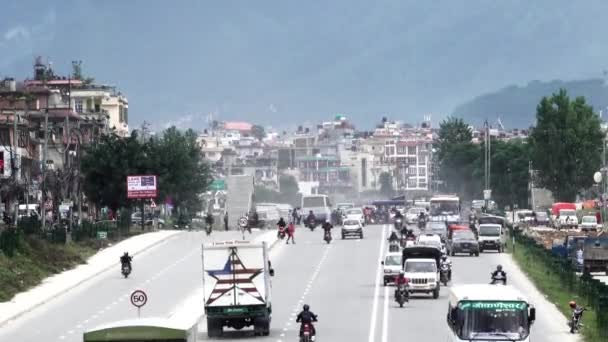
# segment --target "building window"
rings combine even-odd
[[[403,146],[398,146],[397,149],[397,154],[404,154],[405,152],[405,147]]]
[[[124,123],[128,123],[128,107],[124,107],[123,110],[123,121]]]
[[[101,111],[101,99],[96,99],[95,102],[94,106],[94,110],[97,114],[98,113]]]
[[[415,155],[416,153],[416,146],[408,146],[408,155]]]
[[[83,103],[81,99],[76,99],[75,102],[75,111],[78,113],[83,113]]]
[[[29,139],[29,135],[27,130],[26,129],[17,130],[19,135],[18,138],[18,147],[24,148],[28,146],[27,145]]]
[[[412,178],[408,179],[408,188],[416,188],[416,180],[415,178]]]
[[[408,174],[411,175],[416,175],[416,167],[409,167],[408,170]]]
[[[92,111],[93,107],[93,105],[92,98],[91,100],[90,98],[86,100],[86,106],[85,110],[88,112]]]
[[[427,188],[427,183],[422,181],[420,182],[419,183],[419,187],[422,188]]]
[[[419,176],[426,177],[426,168],[421,167],[417,170],[419,171]]]
[[[11,141],[9,129],[7,128],[0,128],[0,145],[8,146],[11,145]],[[1,150],[0,152],[1,154]]]
[[[124,122],[123,115],[123,107],[121,106],[119,106],[119,121],[120,123]]]

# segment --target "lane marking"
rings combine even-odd
[[[378,265],[377,268],[375,285],[374,294],[374,298],[372,308],[372,312],[370,320],[370,331],[369,335],[368,342],[375,342],[376,326],[378,311],[378,301],[380,289],[380,284],[382,276],[382,266],[380,263],[383,257],[384,249],[385,236],[388,225],[383,225],[382,232],[379,249]]]
[[[381,341],[383,342],[387,342],[388,340],[388,319],[389,297],[389,287],[385,287],[384,290],[384,301],[383,318],[382,333],[382,337]]]

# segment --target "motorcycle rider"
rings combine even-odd
[[[495,279],[500,276],[504,279],[505,283],[507,278],[506,271],[505,273],[502,269],[502,265],[499,264],[494,272],[491,273],[492,283],[495,283]]]
[[[399,239],[399,238],[396,233],[395,231],[392,231],[391,236],[390,234],[388,241],[389,239],[389,243],[390,242],[398,241]]]
[[[440,266],[447,265],[448,269],[448,280],[451,281],[452,269],[451,270],[452,264],[451,260],[448,259],[447,255],[442,255],[441,260]]]
[[[333,227],[329,220],[326,220],[324,224],[322,226],[325,235],[324,236],[329,234],[330,236],[331,234],[331,230]]]
[[[286,225],[287,225],[283,217],[280,217],[279,221],[277,223],[278,228],[279,226],[279,230],[278,235],[280,235],[282,230],[284,233],[285,231]]]
[[[123,255],[120,257],[121,265],[122,266],[126,264],[127,266],[128,264],[129,269],[132,269],[131,265],[132,257],[133,256],[129,256],[128,252],[125,251]]]
[[[405,273],[404,270],[401,270],[398,276],[394,280],[396,288],[394,294],[395,299],[397,298],[398,292],[401,288],[401,286],[407,286],[409,282],[409,279],[405,277]],[[408,297],[407,289],[405,293],[406,298],[406,302]]]
[[[301,323],[299,336],[301,337],[303,332],[304,326],[305,324],[309,324],[311,328],[311,332],[313,339],[315,335],[316,337],[316,330],[313,324],[311,323],[319,321],[317,319],[317,315],[315,315],[311,310],[310,312],[309,305],[304,303],[303,307],[303,311],[300,312],[297,316],[296,321],[297,323]]]
[[[306,222],[310,227],[316,220],[316,218],[312,210],[310,210],[306,220],[308,222]]]

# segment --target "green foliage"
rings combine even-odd
[[[529,145],[522,142],[518,140],[512,142],[492,141],[492,156],[491,181],[493,193],[493,199],[499,204],[511,206],[511,202],[515,203],[521,208],[527,207],[528,199],[529,165]],[[479,172],[483,175],[483,155],[479,163]]]
[[[392,177],[388,172],[382,172],[379,176],[380,192],[383,196],[388,197],[389,197],[393,196],[394,192],[393,182]]]
[[[544,97],[537,108],[537,126],[533,129],[529,138],[532,154],[533,168],[539,171],[539,180],[540,185],[552,191],[555,198],[560,201],[574,201],[578,192],[582,189],[590,187],[593,183],[593,174],[600,168],[603,139],[598,115],[594,113],[592,107],[587,105],[584,98],[578,97],[572,102],[565,90],[561,89],[558,93],[553,94],[550,98]]]
[[[450,149],[455,145],[471,143],[472,137],[472,133],[469,127],[461,118],[449,117],[442,122],[441,121],[437,139],[434,145],[437,150],[437,156],[440,161],[444,159],[451,151]]]
[[[81,164],[84,175],[84,191],[88,199],[115,210],[122,208],[130,208],[135,202],[127,200],[126,180],[128,175],[145,174],[153,174],[158,176],[159,196],[157,201],[163,202],[167,197],[171,198],[176,209],[182,208],[193,212],[201,209],[201,200],[199,195],[205,191],[211,182],[209,166],[203,159],[200,148],[196,140],[197,136],[193,130],[182,132],[171,126],[159,136],[143,141],[134,132],[130,137],[122,138],[114,134],[103,136],[100,142],[87,148]]]

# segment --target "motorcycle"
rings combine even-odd
[[[131,265],[128,263],[123,263],[121,269],[122,275],[123,273],[124,278],[127,278],[131,272]]]
[[[303,326],[300,338],[300,342],[310,342],[315,341],[315,336],[313,333],[312,323],[304,323]]]
[[[306,225],[312,232],[317,227],[317,223],[315,219],[307,219],[306,221]]]
[[[492,275],[490,284],[493,285],[494,285],[497,283],[501,282],[504,284],[502,285],[507,285],[507,281],[506,276],[500,275],[496,275],[498,276],[493,276]]]
[[[419,218],[418,221],[418,227],[420,230],[424,230],[426,226],[426,218]]]
[[[447,285],[449,281],[449,266],[446,264],[442,264],[440,268],[440,282],[443,283],[444,286],[448,286]]]
[[[570,329],[570,333],[574,334],[575,333],[580,331],[580,328],[584,325],[581,323],[583,312],[587,309],[583,307],[577,307],[577,308],[573,310],[569,324]]]
[[[397,218],[396,220],[395,218],[394,226],[395,230],[400,231],[402,229],[403,223],[401,218]]]
[[[389,245],[389,252],[399,252],[400,250],[400,245],[398,241],[391,241]]]
[[[409,295],[405,285],[399,285],[395,292],[395,301],[401,306],[399,307],[403,307],[404,303],[409,301]]]
[[[331,233],[330,231],[326,231],[324,235],[324,239],[328,245],[331,242],[332,238]]]
[[[286,228],[284,227],[279,227],[278,232],[278,236],[282,241],[285,238],[286,234]]]

